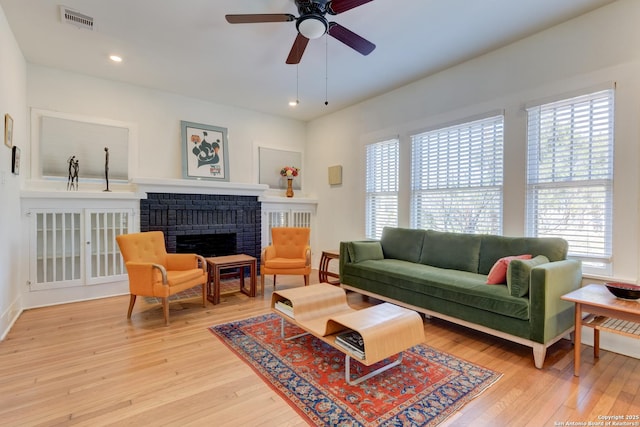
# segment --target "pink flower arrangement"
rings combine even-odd
[[[292,178],[298,176],[299,172],[300,169],[296,167],[292,166],[286,166],[281,169],[280,174],[282,176],[288,178]]]

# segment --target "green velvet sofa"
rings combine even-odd
[[[580,261],[566,259],[568,248],[566,240],[555,238],[520,238],[491,235],[479,235],[386,227],[379,241],[353,241],[340,243],[340,281],[343,288],[386,301],[532,347],[535,367],[542,368],[548,347],[574,330],[574,304],[559,299],[563,295],[580,287],[582,278]],[[509,261],[504,284],[487,284],[488,275],[500,259],[523,254],[531,255],[533,259]]]

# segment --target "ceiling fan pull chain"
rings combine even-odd
[[[325,34],[325,102],[325,106],[328,106],[328,36],[329,35]]]
[[[299,104],[299,64],[296,64],[296,104]]]

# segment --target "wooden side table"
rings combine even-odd
[[[339,279],[339,274],[329,271],[329,264],[332,259],[339,259],[339,250],[327,250],[323,251],[320,259],[319,272],[319,281],[322,283],[328,283],[334,285],[339,285],[341,281],[337,280],[329,280],[329,277],[335,278]]]
[[[240,292],[252,297],[256,297],[257,267],[257,261],[255,257],[243,254],[233,255],[215,257],[211,257],[205,258],[208,265],[208,277],[206,289],[207,299],[214,304],[219,304],[220,300],[220,272],[224,269],[238,269],[238,273],[240,281]],[[249,267],[250,273],[249,288],[245,287],[244,269]]]
[[[594,357],[599,357],[599,335],[601,330],[618,334],[640,338],[640,313],[640,303],[636,301],[619,299],[612,294],[603,285],[591,284],[566,294],[560,298],[575,303],[574,365],[574,375],[579,377],[580,365],[581,333],[582,326],[594,328]],[[583,313],[589,313],[589,315],[583,319]]]

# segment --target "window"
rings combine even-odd
[[[411,225],[415,228],[454,232],[500,234],[502,230],[503,140],[504,116],[500,115],[434,130],[412,136],[412,172]]]
[[[399,153],[399,139],[391,139],[366,146],[366,238],[379,239],[385,226],[396,227],[398,223],[398,175]]]
[[[613,127],[613,89],[533,107],[528,109],[527,233],[531,236],[543,237],[548,236],[561,237],[569,241],[569,255],[584,261],[586,267],[606,268],[611,261],[612,241]]]

